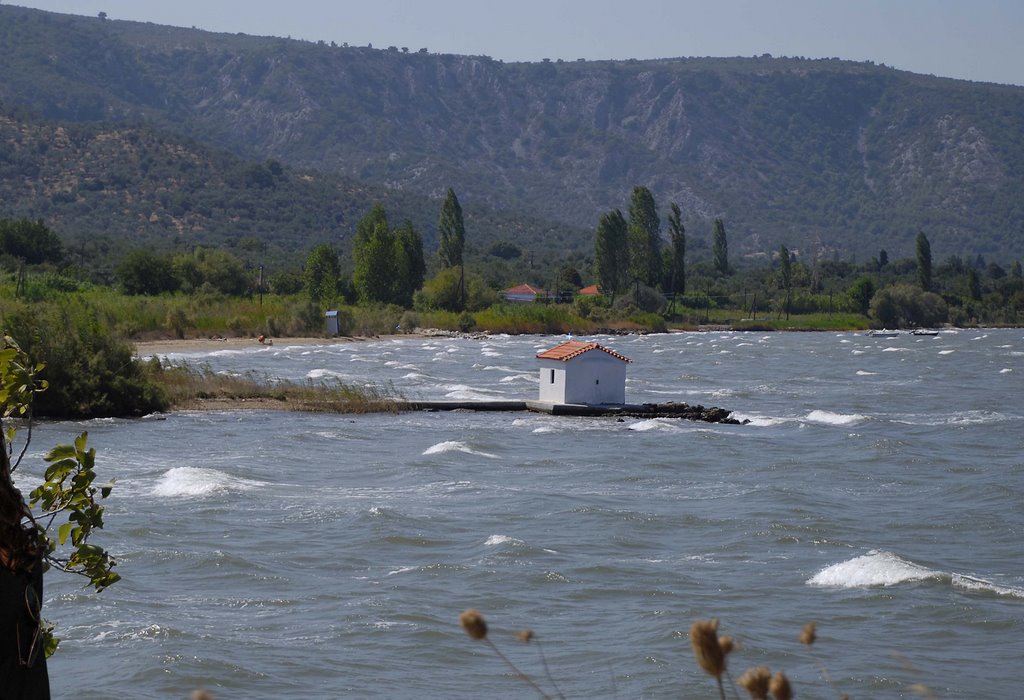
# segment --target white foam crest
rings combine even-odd
[[[905,560],[891,552],[873,550],[867,554],[825,568],[807,581],[807,585],[843,588],[856,588],[878,586],[891,586],[901,583],[941,577],[941,573]]]
[[[513,368],[496,365],[488,365],[481,368],[485,371],[515,372],[518,371]]]
[[[499,392],[489,392],[485,389],[463,385],[450,385],[445,387],[446,393],[444,398],[456,400],[493,400]]]
[[[488,458],[497,459],[497,455],[473,449],[464,442],[460,441],[445,441],[431,446],[422,453],[424,455],[430,455],[443,454],[451,452],[461,452],[467,454],[486,457]]]
[[[191,467],[177,467],[169,470],[162,475],[152,490],[152,495],[162,497],[204,497],[229,491],[248,491],[266,484],[263,482],[235,477],[214,469]]]
[[[821,410],[812,410],[806,417],[807,421],[829,425],[844,426],[855,424],[867,419],[866,416],[859,414],[840,414],[829,411]]]
[[[949,350],[942,350],[937,353],[940,355],[947,355],[951,354],[955,352],[955,350],[951,349],[947,349]]]
[[[347,377],[348,375],[344,373],[322,368],[320,369],[315,369],[311,370],[306,374],[306,378],[312,380],[328,378],[334,378],[338,379]]]
[[[517,374],[519,375],[512,375],[503,377],[498,381],[501,383],[507,383],[521,381],[539,383],[539,379],[533,375]]]
[[[551,426],[542,426],[534,429],[531,433],[540,434],[562,432],[557,429]]]
[[[410,372],[400,377],[403,379],[409,379],[413,380],[428,379],[430,376],[417,372]]]
[[[992,593],[1002,596],[1006,596],[1018,598],[1024,598],[1024,588],[1000,585],[983,579],[967,575],[952,573],[952,583],[954,587],[964,589],[971,592]]]
[[[731,417],[741,422],[747,421],[747,425],[754,427],[771,427],[791,422],[792,419],[779,417],[762,416],[733,412]]]
[[[505,544],[518,545],[525,545],[524,541],[505,535],[496,535],[492,535],[484,542],[485,546],[496,546]]]
[[[865,354],[865,351],[861,350],[853,350],[852,349],[851,354],[856,355],[860,355]]]
[[[856,373],[857,376],[874,376],[878,374],[879,373],[861,370],[858,370]]]
[[[502,353],[490,350],[485,350],[481,352],[481,356],[488,357],[500,357],[503,355]]]
[[[1012,373],[1014,369],[1010,368],[1004,368],[999,371],[1000,374]]]
[[[882,350],[882,352],[909,352],[910,350],[906,348],[900,347],[887,347]]]
[[[639,421],[628,426],[629,430],[644,432],[654,430],[660,430],[674,432],[680,430],[678,420],[674,419],[654,418]]]

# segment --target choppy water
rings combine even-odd
[[[565,697],[711,697],[712,682],[696,668],[686,635],[692,620],[715,616],[744,646],[730,661],[735,673],[759,663],[788,671],[799,697],[833,697],[797,637],[804,621],[818,621],[817,653],[841,691],[856,697],[910,697],[909,684],[924,682],[941,698],[1007,698],[1016,696],[1018,667],[1024,656],[1024,333],[1008,329],[877,340],[854,334],[685,334],[599,339],[631,357],[628,400],[682,400],[734,409],[751,424],[720,426],[665,420],[562,418],[528,414],[458,413],[346,416],[251,412],[184,413],[138,420],[48,424],[35,431],[35,453],[86,428],[99,454],[100,478],[117,477],[102,538],[118,556],[124,580],[98,597],[65,576],[48,576],[45,612],[65,641],[49,668],[56,697],[183,697],[200,685],[222,698],[341,697],[421,698],[534,697],[483,645],[467,639],[456,620],[467,606],[485,612],[497,643],[530,674],[544,680],[536,649],[511,640],[514,629],[533,628]],[[532,398],[536,391],[534,353],[559,339],[498,337],[482,341],[411,339],[312,347],[271,346],[182,358],[224,371],[393,385],[410,398]],[[29,459],[21,485],[41,470]]]

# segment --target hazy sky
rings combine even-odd
[[[221,31],[328,41],[381,48],[391,45],[440,53],[486,55],[507,61],[647,58],[690,56],[748,56],[769,53],[778,56],[833,57],[873,61],[909,71],[973,80],[1024,85],[1024,0],[509,0],[501,3],[482,0],[216,0],[2,0],[7,3],[91,16],[105,10],[109,17]]]

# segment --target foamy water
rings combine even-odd
[[[833,696],[794,639],[807,620],[819,623],[817,650],[840,691],[854,697],[912,697],[914,683],[926,683],[939,698],[1014,698],[1024,612],[1024,466],[1021,456],[1024,332],[996,330],[944,333],[925,342],[908,335],[876,342],[857,334],[714,333],[595,338],[635,360],[629,367],[628,397],[638,402],[675,400],[734,409],[747,426],[713,426],[669,419],[593,418],[472,412],[350,415],[259,412],[175,413],[157,420],[38,424],[19,488],[31,488],[44,447],[88,429],[100,480],[117,479],[99,537],[117,556],[123,581],[97,597],[74,580],[48,572],[44,613],[64,640],[50,667],[55,698],[184,697],[200,686],[223,698],[460,698],[533,696],[499,660],[460,631],[457,614],[471,606],[486,614],[495,642],[536,678],[545,678],[534,649],[515,644],[510,631],[530,627],[542,641],[549,666],[564,697],[709,697],[715,686],[693,661],[686,635],[694,619],[715,617],[744,643],[729,661],[734,671],[760,664],[788,671],[800,697]],[[562,338],[506,337],[480,341],[411,338],[340,345],[273,348],[196,357],[218,372],[332,380],[348,373],[362,383],[391,387],[409,398],[440,399],[452,394],[516,400],[535,396],[535,353]]]

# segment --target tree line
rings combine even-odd
[[[1007,269],[979,258],[965,260],[952,256],[940,264],[933,263],[929,239],[923,231],[917,235],[915,257],[891,260],[885,250],[862,265],[840,260],[812,259],[783,245],[763,262],[730,259],[725,223],[721,216],[710,221],[710,246],[684,229],[684,212],[677,202],[668,203],[664,229],[656,201],[647,186],[633,187],[625,213],[617,207],[600,216],[594,231],[593,258],[580,265],[565,261],[547,286],[532,277],[530,261],[510,243],[502,247],[502,265],[515,260],[523,281],[560,293],[547,298],[569,301],[580,287],[596,281],[602,296],[576,305],[582,313],[605,307],[606,314],[640,312],[659,314],[669,321],[709,321],[713,313],[732,308],[748,319],[837,312],[856,313],[880,325],[919,325],[1021,322],[1024,310],[1019,260]],[[320,310],[339,305],[389,305],[414,310],[477,311],[499,301],[494,283],[485,280],[475,261],[467,265],[466,226],[457,194],[449,187],[438,214],[436,252],[426,253],[422,236],[408,219],[393,227],[382,204],[375,204],[356,224],[349,257],[342,255],[337,244],[322,243],[313,248],[302,263],[276,260],[277,269],[264,275],[264,266],[220,248],[196,248],[162,253],[147,247],[127,251],[114,267],[114,282],[130,297],[181,293],[245,297],[267,292],[283,295],[303,294]],[[49,282],[57,289],[72,289],[76,283],[60,276],[72,257],[42,221],[0,221],[0,265],[14,272],[27,266],[55,270]],[[244,239],[237,248],[258,261],[267,247],[263,241]]]

